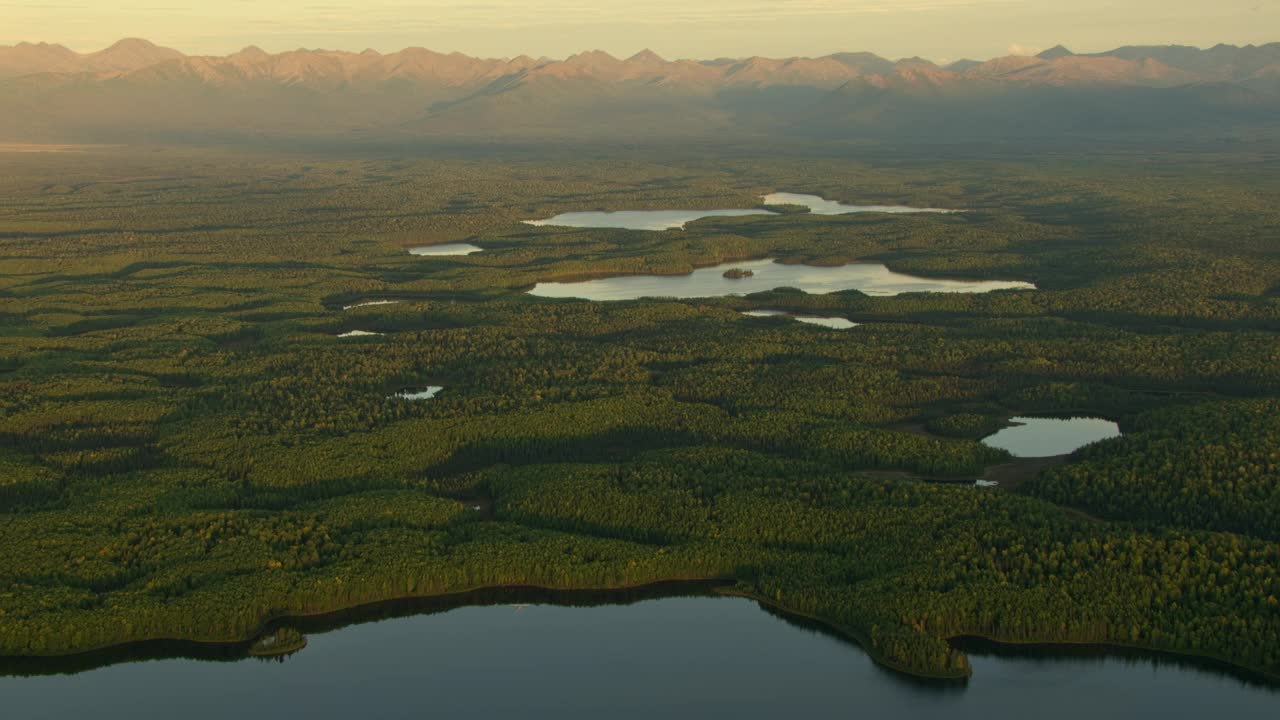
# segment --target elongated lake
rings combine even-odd
[[[400,304],[402,302],[398,300],[369,300],[367,301],[362,301],[352,304],[343,306],[342,310],[346,311],[368,307],[392,305]]]
[[[528,225],[581,228],[615,228],[636,230],[655,231],[683,228],[690,222],[711,217],[763,216],[777,214],[761,208],[749,209],[677,210],[589,211],[563,213],[546,219],[525,221]],[[792,193],[774,193],[761,198],[766,205],[798,205],[807,207],[812,214],[833,215],[871,212],[900,214],[913,213],[949,213],[957,211],[929,208],[918,208],[894,205],[848,205],[811,195]]]
[[[1050,457],[1067,454],[1094,442],[1120,436],[1121,432],[1117,423],[1105,419],[1081,417],[1071,418],[1051,418],[1013,417],[1010,422],[1014,424],[986,438],[982,442],[991,447],[1002,449],[1019,458]]]
[[[768,205],[800,205],[808,208],[810,213],[821,215],[834,215],[864,213],[917,214],[915,213],[948,214],[960,211],[934,208],[925,208],[896,205],[851,205],[829,200],[814,195],[780,192],[764,196],[764,203]]]
[[[487,602],[520,603],[431,609],[432,613],[399,617],[389,611],[377,622],[307,628],[309,646],[282,662],[222,657],[135,660],[93,669],[9,663],[1,669],[11,673],[76,672],[65,674],[0,677],[5,716],[24,719],[178,717],[188,720],[234,717],[381,718],[914,718],[951,720],[1121,718],[1274,718],[1280,693],[1209,669],[1147,657],[970,654],[975,676],[966,684],[916,681],[878,667],[855,644],[777,616],[746,599],[680,595],[622,605],[556,606],[539,597],[490,598]]]
[[[742,262],[732,262],[696,270],[688,275],[633,275],[566,283],[539,283],[530,292],[538,297],[575,298],[604,301],[628,300],[649,297],[701,298],[753,293],[784,287],[797,288],[813,295],[855,289],[872,296],[889,296],[912,292],[981,293],[1009,289],[1036,289],[1031,283],[1016,281],[930,279],[893,272],[883,264],[861,263],[830,267],[778,263],[770,259]],[[723,276],[730,269],[750,270],[753,276],[733,279]]]
[[[815,325],[838,330],[844,330],[858,327],[860,323],[854,323],[846,318],[798,315],[784,311],[774,310],[755,310],[742,312],[743,316],[758,318],[785,317],[802,323]]]
[[[464,256],[482,252],[484,248],[468,243],[449,243],[451,244],[428,245],[412,247],[407,250],[411,255],[432,257],[443,256]]]
[[[415,401],[427,400],[435,398],[445,388],[441,386],[428,386],[423,388],[407,389],[391,395],[392,399]]]
[[[581,228],[613,228],[654,231],[682,228],[690,222],[709,217],[730,217],[775,214],[764,210],[750,209],[726,210],[663,210],[641,211],[592,211],[564,213],[547,219],[526,221],[530,225],[541,227],[547,226]]]

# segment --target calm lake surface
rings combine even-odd
[[[445,389],[440,386],[429,386],[427,387],[418,389],[404,390],[393,395],[392,398],[401,400],[414,401],[427,400],[435,397]]]
[[[761,209],[724,209],[720,210],[648,210],[607,212],[603,211],[590,211],[563,213],[547,219],[525,221],[526,224],[541,227],[549,226],[583,228],[613,228],[654,231],[682,228],[688,223],[702,218],[776,215],[776,213]],[[955,211],[930,208],[915,208],[904,206],[870,205],[847,205],[812,195],[789,193],[774,193],[763,197],[763,203],[773,205],[802,205],[808,207],[813,214],[832,215],[873,212],[902,214],[911,213],[950,213]]]
[[[764,210],[756,209],[728,210],[670,210],[605,212],[601,211],[573,212],[561,214],[548,219],[526,221],[526,224],[541,227],[548,226],[582,228],[613,228],[654,231],[682,228],[689,222],[708,217],[729,217],[776,214]]]
[[[1093,442],[1121,436],[1119,426],[1114,422],[1097,418],[1043,418],[1015,417],[1010,420],[1016,425],[1003,429],[981,441],[991,447],[1006,450],[1016,457],[1049,457],[1067,454]]]
[[[741,313],[749,317],[787,317],[799,322],[840,330],[851,329],[860,325],[845,318],[833,317],[801,316],[778,310],[754,310]]]
[[[452,243],[447,244],[419,246],[409,248],[408,252],[412,255],[419,256],[464,256],[476,253],[483,252],[483,248],[469,243]]]
[[[1033,284],[1017,281],[999,281],[928,279],[892,272],[884,264],[862,263],[831,267],[781,264],[769,259],[735,262],[699,269],[688,275],[634,275],[567,283],[539,283],[530,292],[538,297],[575,298],[604,301],[628,300],[648,297],[701,298],[753,293],[792,286],[813,295],[855,289],[872,296],[888,296],[914,292],[981,293],[1006,289],[1036,289]],[[735,268],[753,271],[755,276],[735,279],[723,277],[724,271]]]
[[[367,307],[391,305],[399,304],[402,302],[398,300],[373,300],[369,301],[363,301],[344,306],[342,310],[352,310]]]
[[[764,197],[764,203],[770,205],[801,205],[809,208],[811,214],[834,215],[858,213],[873,213],[911,214],[920,213],[949,214],[959,211],[933,208],[920,208],[897,205],[848,205],[822,198],[818,196],[783,192],[770,194]]]
[[[310,634],[308,648],[282,662],[251,659],[231,662],[166,659],[119,664],[69,675],[0,678],[5,717],[15,720],[90,717],[104,720],[173,717],[189,720],[235,717],[388,718],[936,718],[950,720],[1122,718],[1276,718],[1280,693],[1214,671],[1150,658],[971,655],[975,675],[968,684],[919,682],[877,667],[855,644],[775,616],[745,598],[669,597],[630,604],[581,607],[491,605],[383,620]]]

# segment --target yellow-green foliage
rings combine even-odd
[[[1021,641],[1113,642],[1210,656],[1280,674],[1280,555],[1275,448],[1280,387],[1280,177],[1266,158],[1215,153],[1210,171],[1193,156],[1041,161],[916,157],[870,160],[862,147],[791,158],[611,151],[610,155],[361,159],[233,156],[216,151],[90,152],[74,157],[6,156],[0,196],[0,654],[68,653],[138,639],[246,640],[272,615],[334,611],[364,602],[498,585],[609,588],[672,579],[731,579],[739,590],[827,621],[861,638],[878,658],[912,672],[957,676],[969,665],[945,640],[964,633]],[[680,273],[715,262],[767,257],[817,264],[878,260],[903,273],[1034,280],[1040,290],[977,295],[768,292],[745,297],[599,303],[535,298],[523,292],[535,282],[624,273]],[[1012,458],[974,441],[1006,416],[1039,412],[1106,414],[1129,434],[1025,483],[1029,496],[933,483],[973,477]],[[754,207],[771,190],[811,192],[847,202],[911,203],[969,209],[959,215],[714,217],[670,233],[530,227],[519,221],[580,209]],[[862,324],[847,332],[742,317],[753,308],[842,316]],[[464,239],[486,250],[466,257],[413,257],[404,247]],[[395,398],[400,389],[444,386],[429,402]],[[341,310],[367,299],[400,303]],[[381,335],[339,339],[353,329]]]

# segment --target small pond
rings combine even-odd
[[[464,256],[482,252],[484,248],[468,243],[451,243],[447,244],[416,246],[408,248],[410,255],[429,257],[450,256]]]
[[[840,266],[816,266],[780,263],[770,259],[743,262],[732,262],[696,270],[687,275],[634,275],[564,283],[539,283],[529,292],[533,295],[552,298],[576,298],[601,301],[630,300],[647,297],[694,298],[720,297],[760,292],[782,287],[797,288],[810,294],[824,294],[846,290],[858,290],[870,296],[889,296],[912,292],[979,293],[1010,289],[1036,289],[1031,283],[1012,281],[933,279],[897,273],[878,263],[858,263]],[[723,273],[735,269],[750,271],[751,277],[726,278]]]
[[[1009,421],[1015,424],[985,438],[982,442],[991,447],[1008,451],[1015,457],[1026,458],[1051,457],[1068,454],[1091,443],[1120,436],[1121,432],[1117,423],[1105,419],[1084,417],[1053,418],[1015,417]]]
[[[396,399],[410,401],[417,401],[433,399],[445,388],[441,386],[429,386],[421,388],[406,389],[391,396],[392,399]]]

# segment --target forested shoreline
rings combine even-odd
[[[578,157],[341,159],[171,148],[17,157],[0,188],[0,543],[0,655],[49,657],[147,639],[251,641],[270,620],[401,598],[510,586],[605,590],[673,580],[722,580],[772,606],[842,628],[885,665],[924,676],[965,677],[970,665],[948,638],[979,635],[1015,642],[1108,643],[1219,659],[1273,678],[1280,674],[1280,303],[1279,172],[1272,156],[1247,150],[1047,160],[862,156],[856,147],[819,159],[752,154],[665,156],[623,149]],[[1026,279],[1039,290],[873,297],[854,291],[812,296],[787,288],[741,297],[599,303],[528,296],[534,283],[613,274],[681,273],[706,264],[766,257],[818,265],[870,261],[926,277]],[[530,227],[520,221],[581,209],[755,207],[771,191],[808,192],[836,200],[966,208],[955,215],[713,217],[667,232]],[[1013,488],[992,491],[934,481],[978,476],[1012,458],[977,441],[1016,415],[1086,414],[1117,419],[1126,436],[1090,446]],[[740,312],[762,309],[845,317],[862,325],[844,332]],[[404,247],[465,240],[484,252],[456,257],[409,256]],[[404,401],[398,391],[443,386],[431,400]],[[341,307],[391,298],[399,304]]]

